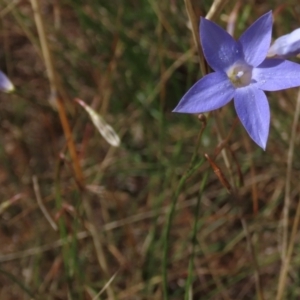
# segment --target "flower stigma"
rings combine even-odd
[[[252,75],[252,70],[253,68],[245,63],[238,63],[234,65],[227,71],[227,75],[229,79],[236,88],[244,87],[250,84],[251,83]]]

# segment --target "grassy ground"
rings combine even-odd
[[[296,122],[297,89],[267,94],[272,112],[270,135],[266,151],[261,150],[250,139],[236,117],[232,103],[208,117],[206,124],[195,116],[170,113],[183,94],[201,75],[188,16],[183,0],[85,0],[41,1],[41,12],[58,79],[51,88],[57,88],[66,109],[72,137],[76,148],[75,159],[70,154],[70,139],[61,125],[62,109],[53,107],[57,100],[52,94],[48,77],[49,69],[43,55],[30,1],[2,1],[0,2],[1,30],[0,68],[10,77],[16,88],[15,94],[0,94],[0,299],[200,299],[275,299],[282,285],[285,299],[300,299],[299,242],[296,211],[299,198],[299,137],[300,127]],[[279,1],[229,1],[213,19],[225,29],[229,18],[234,18],[234,36],[238,36],[263,13],[273,9],[274,17],[273,39],[300,26],[300,6],[297,0],[290,0],[284,5]],[[91,105],[115,130],[121,138],[121,147],[111,147],[94,127],[85,111],[72,100],[77,97]],[[212,1],[193,1],[195,16],[204,16],[209,11]],[[235,187],[236,193],[229,192],[221,181],[224,177]],[[212,164],[216,164],[224,176],[216,177]],[[291,262],[284,248],[291,244]],[[219,152],[223,145],[226,157]],[[287,276],[282,275],[289,265]],[[291,233],[294,225],[297,234]],[[292,136],[293,123],[296,132]]]

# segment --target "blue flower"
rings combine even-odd
[[[14,86],[13,85],[6,75],[2,72],[0,70],[0,90],[4,92],[12,92],[14,90]]]
[[[288,34],[282,36],[275,40],[271,47],[270,48],[268,54],[269,57],[274,57],[274,56],[282,58],[285,58],[293,56],[300,54],[300,28],[299,28]]]
[[[270,111],[268,101],[263,91],[275,91],[300,86],[300,65],[292,62],[281,59],[266,59],[271,40],[272,26],[272,14],[269,12],[261,17],[244,32],[237,42],[225,31],[213,22],[202,18],[200,26],[200,37],[204,55],[208,63],[215,72],[209,74],[205,76],[192,86],[188,92],[184,95],[173,112],[186,113],[201,113],[211,111],[219,108],[229,103],[234,97],[234,105],[238,116],[243,125],[250,136],[261,148],[265,149],[269,133],[270,117]]]

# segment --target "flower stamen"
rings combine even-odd
[[[230,80],[235,87],[237,88],[246,86],[250,84],[252,77],[252,67],[244,63],[239,63],[234,65],[227,71],[227,75]]]

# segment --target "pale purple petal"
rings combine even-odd
[[[216,71],[225,71],[238,60],[242,60],[243,58],[242,48],[240,44],[235,41],[227,32],[216,24],[206,19],[201,18],[200,27],[200,34],[201,44],[203,49],[204,55],[209,65]]]
[[[242,35],[239,40],[242,46],[244,53],[244,58],[246,62],[250,65],[255,67],[259,65],[266,57],[271,42],[272,26],[272,13],[268,12],[252,24]]]
[[[249,86],[247,87],[237,89],[234,98],[234,103],[237,114],[243,125],[250,136],[261,148],[265,149],[268,137],[269,132],[270,118],[270,111],[268,101],[264,92],[254,87]]]
[[[13,85],[6,75],[2,72],[0,70],[0,90],[4,92],[10,92],[14,90],[14,86]]]
[[[235,89],[229,80],[226,74],[219,72],[215,72],[209,74],[205,76],[191,87],[189,91],[182,98],[177,106],[174,110],[174,112],[187,113],[201,113],[211,111],[219,108],[227,104],[233,97]]]
[[[257,82],[257,87],[263,90],[268,91],[275,91],[300,86],[300,65],[286,60],[278,59],[267,59],[256,68],[253,69],[252,74],[252,79]]]
[[[289,34],[282,36],[275,40],[273,44],[271,46],[268,52],[267,56],[270,57],[277,57],[284,58],[288,51],[287,52],[288,44],[288,38]]]
[[[268,52],[268,56],[273,57],[273,56],[283,58],[285,58],[298,55],[300,52],[300,27],[289,34],[284,35],[275,40],[273,44],[270,48]]]

